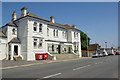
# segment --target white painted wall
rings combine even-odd
[[[7,38],[4,38],[0,37],[0,60],[4,60],[2,59],[6,58],[6,57],[7,49],[6,51],[7,43]]]
[[[27,60],[27,38],[28,34],[27,36],[28,26],[27,28],[28,24],[28,20],[25,18],[23,19],[18,22],[15,23],[18,25],[18,37],[21,42],[21,55],[22,55],[24,60]]]
[[[7,42],[11,42],[9,41],[15,37],[17,37],[17,29],[16,27],[8,26],[7,29]],[[14,29],[15,29],[16,30],[14,35],[12,31]]]
[[[54,42],[47,42],[44,40],[50,40],[64,42],[79,42],[79,44],[81,44],[80,37],[80,31],[71,29],[65,29],[50,25],[46,24],[48,23],[37,19],[36,19],[28,17],[24,17],[26,18],[21,19],[18,21],[16,23],[18,27],[19,28],[9,26],[3,29],[7,30],[5,29],[8,28],[7,31],[5,31],[8,37],[7,40],[8,43],[12,38],[17,37],[18,37],[21,42],[21,46],[18,47],[20,47],[19,50],[19,54],[21,54],[22,55],[24,60],[35,60],[35,52],[47,52],[48,48],[47,50],[47,44],[50,43],[54,43]],[[42,49],[33,49],[33,39],[35,38],[43,38],[43,45]],[[34,22],[37,22],[37,29],[36,33],[34,30],[33,32],[33,26]],[[58,37],[53,35],[54,28],[56,30],[58,30]],[[39,26],[40,22],[42,25],[42,32],[39,32]],[[12,29],[15,28],[16,30],[16,35],[13,35],[12,33]],[[78,32],[78,38],[74,38],[74,32]],[[79,53],[81,57],[81,45],[79,45]],[[49,28],[49,37],[47,34],[47,28]],[[66,32],[66,37],[63,36],[63,32]],[[74,50],[74,46],[72,45],[73,50]],[[56,43],[54,44],[58,44],[58,42],[55,42]],[[11,45],[14,46],[14,45],[15,44]]]
[[[65,38],[62,33],[63,31],[67,32],[67,30],[65,29],[53,26],[48,26],[50,25],[46,26],[49,28],[49,36],[48,36],[45,38],[49,40],[58,41],[67,42],[67,35]],[[53,33],[54,29],[57,30],[58,30],[58,36],[54,36]],[[47,30],[46,33],[47,35]],[[67,33],[66,32],[66,34],[67,34]]]

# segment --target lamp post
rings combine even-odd
[[[107,51],[107,42],[105,42],[106,49]]]

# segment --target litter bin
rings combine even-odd
[[[43,53],[37,53],[35,54],[36,60],[42,60],[44,57]]]
[[[43,59],[47,59],[48,58],[48,54],[46,52],[43,57],[45,58]]]

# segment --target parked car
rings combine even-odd
[[[98,53],[93,53],[92,56],[92,58],[96,58],[100,56],[99,55]]]
[[[115,52],[115,55],[120,55],[120,53],[119,52]]]
[[[104,57],[105,56],[104,53],[99,53],[100,58],[101,57]]]

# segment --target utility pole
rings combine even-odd
[[[106,49],[107,51],[107,42],[105,42]]]
[[[88,44],[88,36],[85,37],[87,37],[87,52],[88,58],[90,55],[89,56]],[[85,34],[87,35],[87,33]]]

